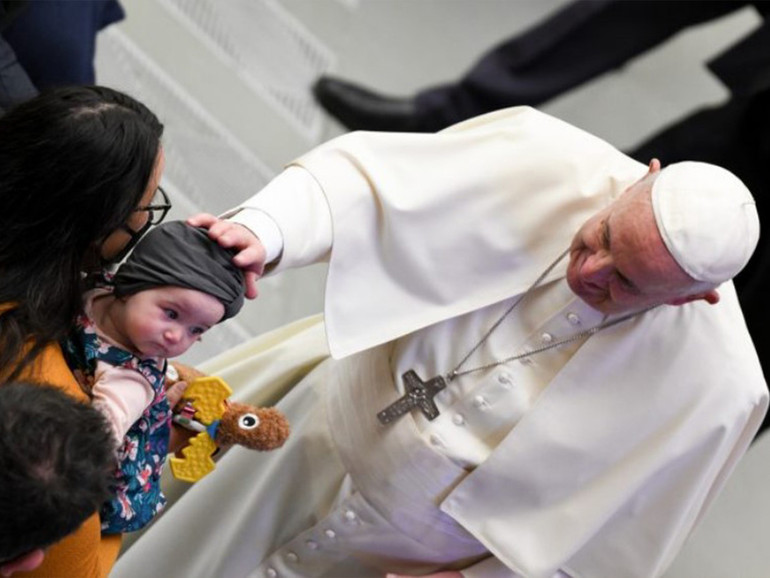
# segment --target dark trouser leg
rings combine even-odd
[[[77,84],[93,84],[95,80],[94,63],[96,33],[105,26],[122,18],[124,10],[116,0],[90,0],[86,1],[49,0],[29,2],[2,34],[13,48],[19,61],[35,85],[40,89],[55,86]]]
[[[15,53],[8,43],[0,36],[0,114],[11,106],[17,103],[28,99],[36,95],[37,91],[24,70],[18,62]]]
[[[641,0],[580,0],[570,4],[534,28],[498,46],[486,54],[460,82],[441,86],[420,93],[416,98],[419,123],[424,131],[432,131],[483,113],[515,105],[537,105],[590,79],[615,68],[668,38],[683,28],[721,16],[741,7],[745,2],[716,1],[712,2]]]

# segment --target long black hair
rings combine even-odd
[[[143,105],[127,95],[105,87],[89,86],[53,89],[19,105],[0,118],[0,306],[5,308],[0,315],[0,377],[11,380],[49,343],[59,339],[66,333],[79,309],[81,297],[81,272],[84,262],[107,236],[127,221],[144,194],[156,163],[163,127],[154,114]]]

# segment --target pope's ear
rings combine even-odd
[[[666,302],[667,305],[679,306],[691,302],[699,300],[703,300],[712,305],[717,304],[720,299],[719,294],[715,289],[683,297],[676,298]]]

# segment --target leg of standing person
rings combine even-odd
[[[97,33],[106,26],[122,19],[125,14],[117,0],[91,0],[87,1],[49,0],[28,2],[2,34],[15,52],[18,60],[34,84],[41,90],[48,87],[68,85],[86,85],[95,83],[94,61]]]
[[[37,94],[37,90],[30,80],[26,73],[19,63],[13,50],[9,44],[0,35],[0,113],[15,104],[31,98]]]
[[[12,22],[25,5],[17,2],[11,3],[0,1],[0,113],[17,103],[37,95],[37,90],[18,60],[15,52],[12,47],[2,35],[4,31]]]
[[[519,105],[537,105],[590,79],[622,65],[628,60],[662,42],[683,28],[722,16],[741,7],[745,2],[636,1],[614,0],[579,0],[568,5],[534,28],[499,45],[483,56],[464,78],[459,81],[419,92],[414,98],[403,99],[384,97],[352,83],[330,77],[322,77],[314,87],[314,94],[323,107],[349,129],[432,132],[474,116],[502,108]]]

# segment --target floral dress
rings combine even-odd
[[[86,390],[90,393],[97,361],[102,361],[114,366],[127,368],[140,372],[153,388],[154,398],[138,420],[130,427],[117,451],[118,464],[113,497],[103,504],[100,511],[103,533],[111,534],[138,530],[150,522],[165,506],[166,500],[160,489],[160,475],[168,452],[171,412],[165,393],[165,380],[166,360],[161,363],[156,359],[143,360],[121,348],[103,341],[97,333],[94,323],[86,314],[81,314],[77,319],[75,328],[64,344],[65,356],[70,367]]]

